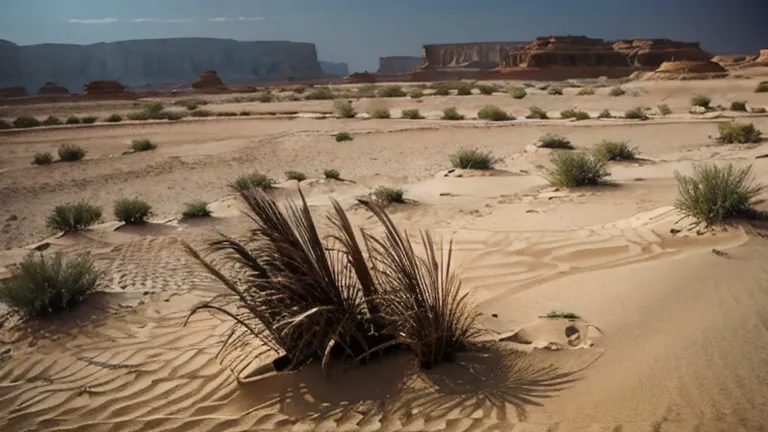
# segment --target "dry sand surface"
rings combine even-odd
[[[220,118],[0,131],[0,278],[41,240],[52,251],[90,251],[105,274],[98,292],[77,308],[58,317],[13,325],[0,319],[0,431],[156,431],[335,430],[396,431],[765,431],[768,423],[768,241],[747,225],[701,234],[689,231],[672,205],[677,195],[674,171],[689,173],[696,161],[726,161],[753,167],[758,182],[768,182],[768,144],[726,145],[714,143],[718,122],[741,119],[768,133],[768,117],[727,112],[697,116],[686,114],[691,95],[711,95],[714,105],[745,99],[755,106],[768,106],[768,94],[754,94],[755,78],[705,81],[629,83],[638,96],[610,97],[604,88],[592,96],[534,94],[517,101],[507,95],[356,100],[359,112],[383,105],[391,109],[420,108],[427,120]],[[355,204],[355,198],[380,185],[401,186],[413,202],[390,209],[395,222],[410,232],[423,228],[454,241],[456,265],[486,328],[499,333],[517,332],[517,342],[462,355],[455,364],[443,364],[430,371],[418,371],[410,355],[394,355],[364,367],[333,367],[327,380],[313,364],[299,371],[239,384],[217,353],[231,323],[220,315],[201,313],[182,325],[191,307],[225,290],[183,249],[182,240],[200,248],[219,231],[240,237],[250,226],[226,182],[255,169],[282,181],[286,170],[304,171],[311,180],[301,185],[317,214],[330,210],[329,196],[340,200],[357,226],[375,227],[372,217]],[[640,151],[641,161],[609,164],[615,186],[568,190],[550,189],[539,170],[552,152],[530,147],[544,132],[566,135],[578,149],[588,149],[602,139],[626,140]],[[634,106],[654,107],[665,102],[678,114],[642,122],[620,120],[483,122],[437,121],[441,109],[452,106],[472,118],[481,106],[492,103],[523,117],[529,105],[539,105],[554,114],[575,105],[595,114],[605,108],[619,114]],[[75,234],[49,237],[44,221],[54,205],[81,200],[104,207],[106,223]],[[501,158],[494,176],[445,174],[450,152],[475,145]],[[101,102],[78,107],[64,104],[0,108],[0,116],[94,114],[131,111],[133,102]],[[120,227],[110,214],[115,198],[139,197],[153,205],[153,223],[138,228]],[[218,95],[210,110],[331,112],[331,101],[231,104]],[[55,150],[63,143],[81,144],[89,152],[83,162],[30,166],[34,153]],[[540,318],[552,309],[576,312],[581,344],[572,348],[563,334],[568,320]],[[184,203],[196,200],[212,202],[213,218],[197,222],[177,221]],[[158,150],[134,154],[122,154],[134,138],[151,138]],[[348,182],[317,180],[326,168],[337,168]],[[296,182],[286,181],[274,193],[287,200],[295,196]],[[335,142],[333,133],[351,131],[354,141]]]

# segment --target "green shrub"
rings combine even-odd
[[[574,148],[571,143],[568,139],[562,136],[553,134],[545,134],[540,138],[537,146],[542,148],[559,149],[572,149]]]
[[[730,110],[735,111],[743,112],[747,112],[748,110],[747,111],[746,101],[733,101],[730,106]]]
[[[286,170],[285,175],[288,180],[295,180],[299,182],[306,180],[307,178],[305,174],[301,172],[295,171],[287,171]]]
[[[589,154],[581,152],[559,152],[552,155],[550,161],[554,168],[545,168],[545,176],[552,186],[559,187],[576,187],[593,185],[597,185],[603,182],[605,178],[610,175],[606,168],[606,161],[595,157]]]
[[[464,96],[471,95],[472,93],[472,88],[470,85],[466,84],[457,88],[457,95],[460,96]]]
[[[53,116],[50,116],[43,120],[42,125],[45,126],[54,126],[61,125],[63,124],[61,120],[57,117]]]
[[[159,115],[165,110],[164,103],[157,101],[153,101],[147,103],[143,105],[143,111],[148,113],[153,118]]]
[[[81,119],[79,117],[75,116],[70,116],[66,121],[65,123],[68,125],[80,124],[81,123]]]
[[[403,118],[408,119],[415,120],[424,118],[420,113],[418,109],[405,109],[407,110],[402,110],[402,114],[401,114]]]
[[[151,207],[147,202],[137,199],[120,199],[115,202],[114,209],[114,214],[117,220],[130,225],[138,225],[146,223],[150,215],[152,214]]]
[[[699,223],[703,223],[708,226],[719,224],[734,218],[751,216],[755,213],[753,209],[754,201],[765,189],[763,185],[755,184],[751,165],[743,168],[737,168],[729,163],[723,167],[713,164],[695,165],[693,176],[687,176],[675,171],[675,176],[678,182],[678,188],[679,196],[674,205],[684,216],[693,218]]]
[[[218,112],[216,113],[216,117],[237,117],[239,113],[226,111],[224,112]]]
[[[145,121],[150,119],[150,113],[149,113],[145,111],[137,111],[139,112],[134,112],[130,113],[126,116],[128,120],[137,121]]]
[[[578,96],[594,95],[595,93],[595,89],[592,87],[582,87],[577,93]]]
[[[443,114],[442,119],[445,120],[464,120],[464,116],[458,113],[457,109],[454,107],[450,107],[443,110]]]
[[[599,113],[598,118],[602,119],[607,118],[613,118],[613,117],[611,113],[608,109],[604,109]]]
[[[132,152],[138,152],[154,150],[158,147],[149,139],[137,139],[132,141],[131,148]]]
[[[763,93],[768,92],[768,81],[764,81],[759,83],[755,90],[755,92],[759,93]]]
[[[423,97],[424,96],[424,92],[420,89],[415,89],[410,92],[410,98],[415,99],[419,99]]]
[[[210,117],[214,115],[213,111],[202,109],[198,109],[193,111],[189,114],[193,117],[198,118]]]
[[[437,84],[434,88],[435,90],[434,95],[439,96],[446,96],[450,95],[450,90],[451,90],[450,86],[447,85],[443,83],[439,83],[441,84]]]
[[[509,91],[510,95],[515,99],[522,99],[526,97],[527,93],[528,92],[524,89],[526,88],[518,87],[511,87]]]
[[[343,131],[334,135],[336,142],[352,141],[353,139],[353,135],[348,132],[344,131]]]
[[[67,310],[83,300],[90,293],[94,291],[101,274],[95,267],[92,259],[86,254],[76,255],[66,259],[60,252],[50,255],[30,252],[17,267],[13,269],[9,279],[0,282],[0,302],[5,303],[14,311],[26,317],[43,316]]]
[[[183,119],[186,115],[185,113],[179,112],[167,111],[169,112],[164,112],[163,115],[166,120],[173,121],[177,121]]]
[[[70,144],[62,144],[58,150],[58,155],[60,160],[64,162],[69,162],[78,161],[84,158],[87,152],[81,146]]]
[[[698,96],[694,96],[691,100],[691,105],[693,106],[697,106],[709,109],[710,108],[711,98],[701,95],[696,95]]]
[[[636,107],[627,111],[626,112],[624,118],[628,119],[647,120],[648,118],[647,114],[646,114],[644,109],[641,107]]]
[[[86,116],[81,119],[83,124],[91,124],[95,123],[98,119],[98,117],[94,116]]]
[[[537,106],[530,106],[529,109],[529,113],[526,117],[526,118],[531,119],[538,119],[545,120],[549,118],[547,112],[539,107]]]
[[[741,144],[752,143],[759,143],[761,140],[761,131],[755,128],[752,123],[746,124],[733,122],[731,123],[722,123],[718,125],[720,136],[716,139],[722,143],[737,143]]]
[[[343,118],[354,118],[357,114],[349,101],[342,100],[338,100],[334,102],[334,108],[336,113],[338,117]]]
[[[328,179],[337,180],[341,180],[340,174],[338,170],[332,169],[325,169],[323,172],[325,178]]]
[[[673,113],[671,109],[668,105],[664,104],[659,104],[658,107],[659,111],[662,116],[667,116]]]
[[[121,122],[123,119],[124,118],[120,115],[115,113],[109,116],[104,120],[105,122],[114,123]]]
[[[514,120],[515,118],[510,116],[503,110],[496,106],[492,105],[487,105],[479,110],[477,115],[479,119],[493,121],[501,121]]]
[[[559,87],[550,87],[547,92],[550,95],[558,96],[563,95],[563,90]]]
[[[190,203],[185,204],[185,207],[182,213],[182,219],[188,219],[208,217],[212,214],[208,208],[208,203],[204,201],[195,201]]]
[[[15,119],[13,123],[14,128],[28,128],[37,127],[41,126],[41,122],[37,118],[29,116],[20,116]]]
[[[360,87],[357,90],[356,96],[359,98],[372,98],[376,97],[376,91],[377,87],[372,84],[368,84]]]
[[[627,143],[622,141],[617,141],[603,140],[597,144],[593,150],[594,155],[599,159],[610,161],[633,160],[636,158],[635,149],[629,147]]]
[[[102,211],[101,207],[94,206],[83,202],[57,205],[47,219],[47,227],[53,231],[70,232],[79,230],[92,225],[100,221],[102,217]]]
[[[270,92],[265,92],[258,96],[258,101],[261,103],[269,103],[273,102],[275,98],[273,94]]]
[[[481,94],[486,95],[491,95],[495,92],[497,91],[497,87],[493,85],[489,85],[481,84],[477,86],[477,88]]]
[[[569,109],[561,111],[561,118],[568,119],[572,118],[578,121],[590,119],[589,114],[584,111],[577,110],[573,109]]]
[[[13,125],[9,122],[3,119],[0,119],[0,130],[5,130],[14,128],[13,127]]]
[[[52,163],[54,159],[52,154],[49,152],[39,152],[34,155],[32,163],[34,165],[44,165]]]
[[[327,87],[318,87],[320,88],[315,88],[306,95],[304,99],[311,100],[330,100],[335,99],[335,95],[331,89]]]
[[[476,148],[461,148],[455,153],[449,156],[451,164],[455,168],[465,169],[488,170],[493,169],[495,162],[496,164],[500,160],[493,157],[490,151],[484,152]]]
[[[267,189],[271,188],[274,183],[272,179],[265,175],[257,172],[254,173],[237,177],[234,181],[229,184],[230,187],[236,191],[242,192],[252,188]]]
[[[184,107],[188,111],[195,111],[198,107],[207,105],[209,103],[204,100],[195,99],[193,100],[182,100],[174,101],[172,105]]]
[[[376,189],[373,193],[375,199],[380,202],[385,204],[398,203],[405,203],[404,196],[404,190],[397,188],[393,188],[382,186]]]
[[[378,109],[374,109],[371,113],[371,118],[382,119],[387,119],[391,118],[391,115],[389,110],[385,108],[376,108]]]
[[[389,85],[383,87],[379,89],[377,95],[382,98],[395,97],[405,97],[406,95],[405,91],[399,86],[395,85]]]
[[[253,113],[249,111],[242,111],[238,114],[241,116],[249,116],[253,115]]]
[[[626,94],[626,92],[622,87],[616,86],[618,87],[614,87],[609,91],[609,95],[612,96],[617,97],[622,96]]]

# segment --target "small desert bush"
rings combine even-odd
[[[197,109],[193,111],[190,114],[191,117],[199,118],[210,117],[215,115],[212,111],[203,109]]]
[[[137,112],[133,112],[126,115],[126,116],[128,120],[137,121],[145,121],[150,119],[150,114],[147,112],[143,111],[139,111]]]
[[[409,95],[411,99],[419,99],[423,97],[425,95],[424,94],[423,90],[419,89],[415,89],[411,91]]]
[[[150,215],[152,214],[150,205],[145,201],[138,199],[120,199],[114,203],[114,214],[117,220],[130,225],[138,225],[146,223]]]
[[[551,155],[550,162],[553,166],[552,168],[545,168],[545,176],[552,186],[561,187],[577,187],[601,184],[609,174],[606,168],[606,161],[584,152],[559,152]]]
[[[511,87],[509,90],[510,95],[515,99],[522,99],[526,97],[527,93],[525,89],[526,88],[518,87]]]
[[[216,113],[216,117],[237,117],[239,113],[235,112],[226,111],[224,112],[218,112]]]
[[[763,81],[765,82],[760,82],[757,86],[755,90],[755,92],[759,93],[763,93],[768,92],[768,81]]]
[[[399,188],[394,188],[383,186],[376,189],[373,193],[374,198],[379,202],[384,204],[399,203],[405,203],[404,196],[404,191]]]
[[[730,110],[735,111],[743,112],[747,112],[748,110],[747,111],[746,101],[733,101],[730,106]]]
[[[57,117],[53,116],[50,116],[43,120],[42,125],[47,126],[54,126],[61,125],[63,124],[61,120]]]
[[[439,83],[434,85],[434,89],[435,89],[434,95],[441,96],[446,96],[450,95],[450,91],[451,89],[450,85],[443,83]]]
[[[144,104],[142,108],[144,112],[148,113],[153,118],[160,115],[165,109],[164,104],[158,101],[152,101]]]
[[[167,120],[172,121],[177,121],[182,119],[187,116],[186,115],[185,113],[179,112],[168,111],[163,113],[163,117]]]
[[[101,207],[94,206],[83,202],[57,205],[48,217],[46,224],[49,229],[66,233],[76,231],[92,225],[100,221],[102,217],[102,211]]]
[[[737,143],[741,144],[752,143],[759,143],[761,140],[761,131],[755,128],[752,122],[748,124],[733,122],[731,123],[722,123],[718,125],[719,132],[720,134],[717,140],[722,143]]]
[[[334,103],[334,109],[338,117],[343,118],[354,118],[357,114],[352,105],[349,101],[341,100],[336,100]]]
[[[339,171],[334,169],[326,169],[323,171],[324,177],[325,179],[339,180],[341,179]]]
[[[250,116],[254,114],[250,111],[241,111],[239,114],[239,116]]]
[[[37,118],[30,116],[20,116],[15,119],[13,123],[14,128],[28,128],[37,127],[41,126],[41,122]]]
[[[195,111],[198,107],[203,106],[208,104],[208,102],[204,100],[181,100],[173,102],[173,105],[178,106],[184,107],[188,111]]]
[[[647,113],[646,115],[645,110],[641,107],[635,107],[625,112],[625,116],[623,116],[627,119],[646,120],[648,119]]]
[[[493,105],[487,105],[479,110],[477,115],[479,119],[493,121],[501,121],[514,120],[514,117],[509,116],[505,111],[498,107]]]
[[[690,102],[692,106],[697,106],[709,109],[710,107],[711,102],[711,98],[701,95],[697,95],[693,97],[692,98]]]
[[[94,291],[101,274],[95,267],[92,259],[87,254],[77,255],[65,259],[63,254],[59,252],[51,255],[45,255],[32,252],[13,270],[10,278],[0,282],[0,302],[5,303],[14,311],[27,317],[43,316],[63,311],[72,307],[83,300],[88,294]]]
[[[600,119],[607,118],[611,118],[613,117],[611,113],[608,109],[604,109],[598,114],[598,118]]]
[[[595,91],[593,87],[582,87],[577,93],[578,96],[594,95],[595,93]]]
[[[52,163],[54,159],[53,155],[49,152],[39,152],[34,155],[33,159],[32,164],[37,165],[44,165]]]
[[[675,207],[684,215],[708,226],[719,224],[733,218],[753,216],[755,212],[753,209],[754,201],[766,187],[755,183],[751,165],[740,169],[730,163],[724,166],[713,164],[695,165],[693,176],[687,176],[675,171],[675,176],[678,182],[678,188],[679,196],[675,203]]]
[[[307,177],[304,173],[296,171],[287,171],[286,170],[285,175],[288,180],[295,180],[299,182],[306,180]]]
[[[109,116],[104,120],[105,122],[114,123],[121,122],[123,119],[124,118],[120,115],[115,113]]]
[[[81,119],[79,117],[75,116],[70,116],[66,121],[65,123],[68,125],[80,124],[81,123]]]
[[[443,114],[442,119],[445,120],[464,120],[464,116],[458,113],[457,109],[454,107],[450,107],[443,110]]]
[[[670,107],[666,104],[659,104],[657,108],[662,116],[667,116],[673,113]]]
[[[415,120],[424,118],[420,113],[418,109],[405,109],[407,110],[402,110],[402,114],[401,114],[403,118],[408,119]]]
[[[370,114],[372,118],[381,119],[387,119],[391,118],[391,116],[390,111],[386,108],[378,108],[373,110]]]
[[[451,164],[454,168],[467,169],[488,170],[493,169],[494,164],[500,160],[493,157],[490,151],[484,152],[476,148],[463,148],[454,153],[449,156]]]
[[[158,147],[149,139],[137,139],[132,141],[131,148],[132,152],[138,152],[154,150]]]
[[[563,95],[563,91],[562,88],[558,87],[550,87],[547,92],[548,92],[549,95],[558,96]]]
[[[9,122],[5,120],[1,119],[0,120],[0,130],[5,130],[14,128],[13,127],[13,125]]]
[[[526,118],[531,119],[539,119],[544,120],[549,118],[547,112],[541,108],[537,106],[530,106],[529,109],[529,113],[526,117]]]
[[[270,103],[274,101],[275,97],[271,92],[265,92],[258,96],[258,101],[261,103]]]
[[[538,143],[538,147],[544,148],[555,149],[572,149],[574,148],[571,143],[568,139],[562,136],[553,134],[545,134],[540,138]]]
[[[208,203],[204,201],[196,201],[189,203],[185,204],[185,207],[182,213],[182,219],[188,219],[208,217],[212,214],[208,208]]]
[[[481,94],[486,95],[492,95],[497,89],[497,87],[492,85],[481,84],[477,86],[477,88]]]
[[[94,116],[86,116],[81,119],[83,124],[91,124],[95,123],[98,119],[98,117]]]
[[[408,94],[399,86],[395,85],[389,85],[381,88],[377,91],[377,96],[381,98],[396,97],[404,97]]]
[[[64,162],[71,162],[78,161],[84,158],[87,152],[81,146],[70,144],[62,144],[58,150],[58,155],[60,160]]]
[[[578,121],[590,119],[589,114],[584,111],[573,109],[567,109],[562,111],[561,112],[561,118],[568,119],[574,119]]]
[[[337,142],[352,141],[353,139],[353,135],[348,132],[344,131],[343,131],[334,135],[334,137]]]
[[[320,88],[315,88],[305,96],[305,99],[310,100],[330,100],[335,99],[335,95],[331,89],[327,87],[318,87]]]
[[[472,93],[472,87],[471,85],[466,83],[462,83],[462,85],[458,86],[457,89],[457,95],[460,96],[464,96],[471,95]]]
[[[240,176],[230,183],[229,186],[236,191],[242,192],[252,188],[267,189],[273,186],[274,181],[266,175],[256,172],[255,173]]]
[[[597,144],[593,150],[595,156],[600,159],[608,161],[614,161],[633,160],[636,158],[635,149],[629,147],[627,143],[622,141],[617,141],[603,140]]]
[[[621,87],[614,87],[609,91],[609,95],[612,96],[616,97],[625,95],[626,93],[626,91]]]

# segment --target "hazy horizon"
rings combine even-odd
[[[45,43],[87,44],[125,40],[185,37],[196,37],[258,41],[280,40],[315,43],[319,60],[348,63],[350,71],[377,70],[379,56],[420,56],[422,45],[433,43],[454,43],[478,41],[525,41],[548,35],[583,35],[611,40],[620,39],[665,37],[676,40],[700,42],[704,49],[714,54],[753,54],[768,47],[768,29],[762,21],[768,14],[768,2],[761,0],[679,0],[675,1],[649,0],[638,2],[600,0],[551,0],[545,3],[526,0],[483,0],[471,3],[459,0],[422,0],[418,2],[391,0],[385,4],[346,0],[319,0],[310,2],[297,0],[223,0],[216,3],[205,0],[135,0],[131,2],[110,3],[96,0],[0,0],[4,3],[0,17],[0,38],[22,45]]]

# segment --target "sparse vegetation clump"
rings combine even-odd
[[[319,87],[311,90],[305,97],[305,99],[310,100],[330,100],[335,99],[335,95],[331,89],[327,87]]]
[[[338,142],[351,141],[353,140],[353,136],[349,132],[343,131],[334,135],[335,140]]]
[[[190,114],[191,117],[200,118],[210,117],[214,115],[213,111],[202,109],[197,109],[193,111]]]
[[[608,109],[604,109],[598,114],[598,118],[601,119],[608,119],[613,118],[612,114],[611,113]]]
[[[593,95],[595,94],[595,89],[592,87],[582,87],[577,93],[578,96],[582,96]]]
[[[151,207],[147,202],[139,199],[120,199],[115,202],[114,209],[114,214],[117,220],[129,225],[140,225],[146,223],[150,215],[152,214]]]
[[[81,123],[81,119],[79,117],[75,116],[72,116],[68,117],[65,123],[68,125],[72,125],[79,124]]]
[[[239,116],[251,116],[254,114],[250,111],[241,111],[240,113],[239,111]]]
[[[587,112],[574,109],[568,109],[561,111],[561,118],[568,119],[574,119],[578,121],[585,120],[591,118]]]
[[[305,174],[301,172],[295,171],[287,171],[286,170],[285,175],[288,180],[295,180],[299,182],[306,180],[307,178]]]
[[[379,202],[383,204],[388,204],[397,203],[401,204],[405,202],[403,189],[398,188],[394,188],[383,186],[381,186],[374,190],[373,195],[375,199]]]
[[[450,162],[454,168],[484,170],[492,170],[495,163],[499,162],[499,160],[493,157],[490,151],[484,152],[476,148],[462,148],[455,153],[450,155]]]
[[[730,110],[732,111],[743,112],[747,112],[747,106],[746,101],[733,101],[730,106]]]
[[[548,318],[557,318],[574,319],[578,319],[581,317],[573,312],[569,312],[552,310],[545,316]]]
[[[20,116],[15,119],[13,123],[14,128],[28,128],[37,127],[41,126],[41,122],[37,118],[30,116]]]
[[[48,217],[46,224],[50,230],[68,233],[82,229],[92,225],[100,221],[102,217],[102,211],[101,207],[91,205],[84,202],[73,203],[57,205]]]
[[[566,138],[562,136],[553,134],[544,134],[539,140],[537,146],[542,148],[557,149],[572,149],[574,148],[570,141]]]
[[[559,96],[563,95],[563,91],[562,88],[558,87],[549,87],[547,91],[548,94],[554,96]]]
[[[692,98],[690,102],[692,106],[697,106],[708,109],[710,108],[711,100],[709,97],[701,95],[697,95],[693,97]]]
[[[549,118],[547,112],[541,108],[537,106],[530,106],[529,109],[529,113],[526,117],[526,118],[531,119],[536,119],[545,120]]]
[[[182,219],[190,219],[208,217],[212,214],[208,208],[208,203],[204,201],[195,201],[186,204],[184,209],[182,213]]]
[[[659,111],[659,113],[663,116],[667,116],[673,113],[670,107],[666,104],[661,104],[657,107]]]
[[[497,91],[497,87],[493,85],[479,84],[477,87],[481,94],[486,95],[492,95],[493,93]]]
[[[739,168],[730,163],[724,166],[713,164],[696,165],[692,176],[683,175],[675,171],[675,176],[678,182],[679,197],[675,202],[675,206],[682,214],[708,226],[720,224],[730,219],[742,217],[749,217],[755,214],[754,201],[765,189],[765,185],[755,184],[751,165]]]
[[[617,97],[622,96],[626,94],[626,92],[622,87],[618,86],[613,88],[609,91],[609,95],[612,96]]]
[[[195,100],[179,100],[174,102],[173,105],[178,106],[184,107],[188,111],[195,111],[198,107],[207,105],[208,103],[207,101],[194,99]]]
[[[608,161],[623,161],[636,159],[636,149],[629,147],[627,143],[623,141],[617,141],[603,140],[596,145],[593,151],[594,154],[597,158]]]
[[[522,99],[526,97],[527,93],[527,91],[522,87],[511,87],[509,90],[510,95],[515,99]]]
[[[378,108],[373,110],[370,114],[372,118],[379,119],[387,119],[391,118],[391,115],[389,109],[385,108]]]
[[[343,118],[354,118],[357,114],[352,105],[349,101],[341,100],[336,100],[334,103],[334,108],[336,113],[338,117]]]
[[[765,114],[767,111],[765,107],[752,107],[751,109],[751,113],[760,114]]]
[[[479,119],[493,121],[502,121],[513,120],[516,119],[505,112],[505,111],[498,107],[493,105],[487,105],[479,110],[477,115]]]
[[[3,119],[0,119],[0,130],[5,130],[14,128],[13,127],[13,125],[9,122]]]
[[[325,169],[323,172],[325,180],[326,179],[337,180],[341,180],[340,173],[338,170],[334,169]]]
[[[77,255],[67,258],[60,252],[50,255],[46,255],[32,252],[13,270],[10,278],[0,282],[0,301],[8,306],[14,311],[26,317],[46,316],[66,310],[81,302],[87,295],[95,290],[101,274],[95,267],[92,259],[87,254]]]
[[[720,134],[717,140],[722,143],[737,143],[741,144],[754,143],[760,143],[762,132],[754,127],[752,123],[747,124],[735,122],[730,123],[722,123],[718,125],[719,132]]]
[[[275,96],[269,91],[268,91],[259,95],[257,100],[261,103],[271,103],[275,100]]]
[[[416,120],[425,118],[419,113],[421,112],[417,109],[405,109],[407,110],[402,110],[402,117],[406,119]]]
[[[419,88],[412,90],[409,95],[411,99],[419,99],[423,97],[424,95],[424,93],[422,89],[417,89]]]
[[[760,82],[757,86],[755,90],[756,93],[763,93],[768,92],[768,81],[763,81],[765,82]]]
[[[407,96],[406,92],[399,86],[395,85],[390,85],[380,88],[376,95],[381,98],[402,97]]]
[[[71,162],[78,161],[84,158],[87,152],[87,151],[80,146],[72,144],[63,144],[58,148],[58,153],[59,159],[63,162]]]
[[[95,123],[98,119],[98,117],[94,116],[85,116],[87,117],[83,117],[81,120],[83,124],[91,124]]]
[[[603,183],[606,177],[610,175],[606,168],[606,161],[584,152],[559,152],[551,155],[550,162],[553,166],[552,168],[545,168],[545,176],[552,186],[561,187],[575,187],[595,185]]]
[[[624,118],[628,119],[645,120],[649,119],[645,111],[642,107],[636,107],[626,111]]]
[[[53,116],[50,116],[43,120],[42,125],[45,126],[54,126],[61,125],[63,124],[61,120],[57,117]]]
[[[469,83],[461,82],[456,88],[458,97],[459,96],[467,96],[472,94],[472,87]]]
[[[434,85],[433,84],[434,91],[435,89],[434,95],[439,96],[446,96],[450,95],[450,91],[451,89],[450,85],[449,85],[445,83],[438,83]]]
[[[123,119],[124,118],[120,115],[115,113],[109,116],[104,120],[105,122],[114,123],[121,122]]]
[[[51,163],[55,160],[54,159],[53,155],[49,152],[39,152],[34,155],[33,159],[32,164],[37,165],[46,165]]]
[[[132,141],[131,148],[131,152],[140,152],[154,150],[158,147],[150,140],[148,139],[137,139]]]
[[[252,188],[265,189],[272,187],[274,181],[266,175],[256,172],[253,173],[239,176],[232,182],[228,185],[237,192],[242,192]]]
[[[443,110],[443,114],[442,119],[445,120],[464,120],[465,117],[461,114],[460,115],[455,107],[450,107]]]
[[[230,111],[225,111],[223,112],[218,112],[216,113],[216,117],[237,117],[239,113]]]

